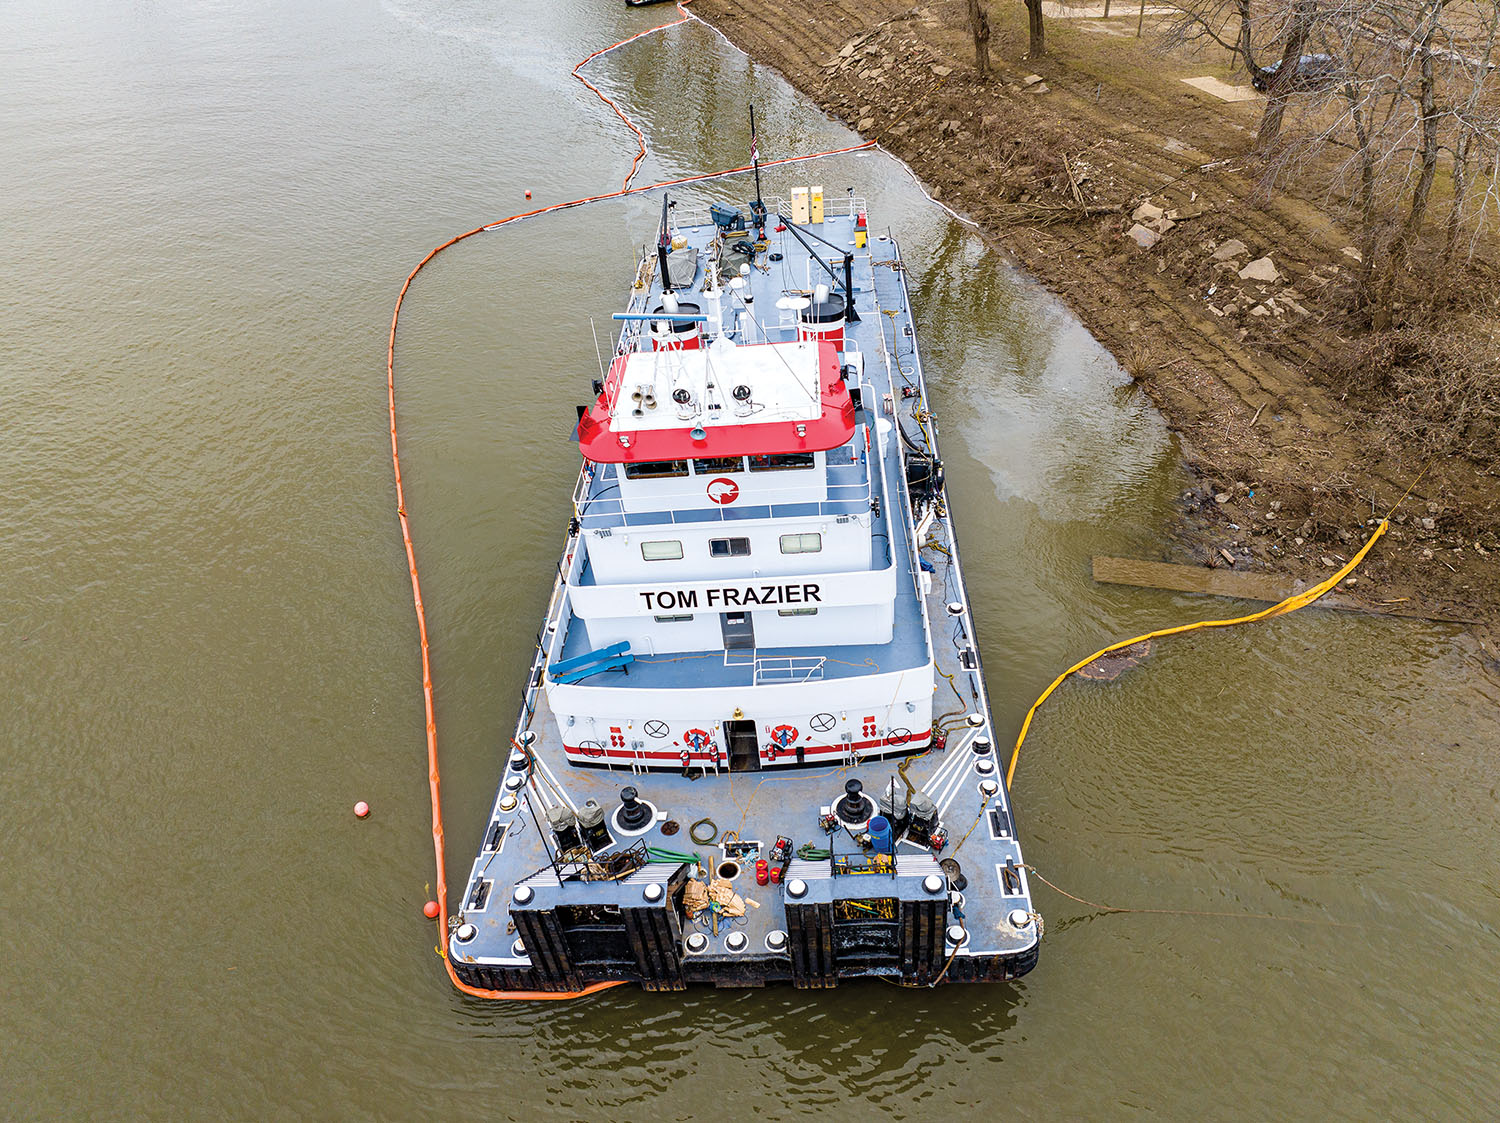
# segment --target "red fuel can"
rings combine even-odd
[[[767,885],[769,878],[769,873],[768,864],[765,859],[758,859],[755,865],[755,877],[758,885]]]

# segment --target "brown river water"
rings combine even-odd
[[[385,437],[384,337],[401,278],[433,244],[526,207],[616,188],[629,162],[630,136],[567,72],[588,51],[671,16],[610,1],[13,2],[0,6],[0,426],[0,719],[0,1116],[8,1118],[898,1118],[1493,1118],[1500,1093],[1500,879],[1495,865],[1500,693],[1457,628],[1310,610],[1261,625],[1171,638],[1115,683],[1069,683],[1039,715],[1015,782],[1028,859],[1071,894],[1117,905],[1238,915],[1106,914],[1038,888],[1048,928],[1038,969],[1015,985],[914,991],[881,985],[649,995],[622,988],[577,1003],[485,1004],[450,989],[421,910],[432,880],[419,660]],[[658,201],[637,196],[465,241],[420,276],[405,309],[396,374],[409,502],[432,628],[451,865],[462,872],[478,839],[562,535],[577,457],[567,433],[596,365],[589,325],[620,306]],[[1166,427],[1077,321],[921,196],[900,165],[867,153],[767,177],[768,193],[808,182],[857,187],[904,244],[999,724],[1011,730],[1058,669],[1109,640],[1242,607],[1091,583],[1091,553],[1154,555],[1184,480]],[[753,98],[767,157],[851,144],[852,136],[702,26],[685,26],[608,57],[590,71],[650,135],[642,182],[742,163]],[[749,194],[744,182],[682,191],[683,213]]]

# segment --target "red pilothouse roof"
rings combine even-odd
[[[835,344],[802,342],[751,345],[683,352],[637,352],[615,358],[601,394],[578,425],[580,452],[591,462],[628,463],[745,455],[765,455],[828,450],[848,443],[855,431],[855,409],[842,376]],[[644,388],[656,404],[643,409],[629,396],[619,400],[627,387]],[[750,392],[742,402],[735,393],[748,388]],[[757,413],[770,413],[770,420],[755,420]],[[687,404],[673,399],[687,392]]]

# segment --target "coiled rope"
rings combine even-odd
[[[574,998],[622,985],[623,981],[600,982],[567,992],[497,991],[474,987],[459,978],[446,953],[448,904],[439,765],[429,639],[404,490],[398,445],[394,377],[395,342],[402,307],[413,280],[439,254],[470,237],[530,219],[589,204],[674,186],[710,181],[749,172],[751,164],[706,174],[684,177],[637,187],[631,184],[647,151],[644,134],[614,102],[579,72],[587,63],[646,36],[696,18],[685,7],[692,0],[679,0],[677,7],[682,16],[595,52],[573,67],[572,74],[607,104],[635,135],[640,145],[620,190],[542,207],[510,216],[457,235],[428,252],[406,277],[394,307],[388,338],[387,369],[389,428],[399,523],[407,559],[420,642],[426,729],[426,743],[436,875],[438,947],[452,985],[467,996],[496,1000],[558,1000]],[[858,145],[762,162],[759,166],[768,168],[874,149],[874,141]]]

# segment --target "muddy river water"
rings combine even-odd
[[[1486,1118],[1500,1095],[1500,880],[1495,863],[1500,693],[1458,628],[1311,610],[1255,627],[1172,638],[1115,683],[1070,683],[1040,714],[1015,782],[1029,860],[1073,895],[1117,905],[1238,915],[1107,914],[1039,889],[1047,930],[1039,969],[1015,985],[913,992],[871,982],[828,992],[611,993],[572,1004],[486,1005],[449,988],[421,911],[432,877],[418,656],[385,438],[384,337],[400,279],[431,246],[484,220],[619,185],[630,137],[567,71],[586,52],[670,16],[613,1],[335,0],[325,3],[15,1],[0,7],[0,216],[6,283],[0,295],[0,704],[5,752],[0,814],[0,1116],[199,1118],[885,1118]],[[407,304],[397,359],[404,465],[433,638],[450,854],[460,871],[477,839],[559,545],[577,456],[567,433],[596,365],[589,318],[607,323],[653,230],[656,198],[636,197],[469,240],[421,276]],[[899,164],[862,154],[768,177],[768,188],[857,185],[905,248],[1000,728],[1011,730],[1055,671],[1108,640],[1238,607],[1091,583],[1090,554],[1155,554],[1183,482],[1171,435],[1116,365],[1070,316],[921,196]],[[752,98],[766,156],[846,145],[852,136],[702,26],[685,26],[611,56],[590,72],[651,137],[642,183],[742,163]],[[688,213],[749,189],[721,182],[680,194]]]

